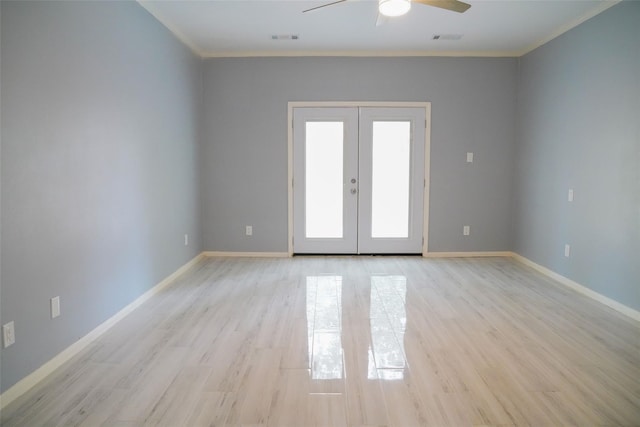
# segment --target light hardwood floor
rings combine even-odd
[[[426,260],[412,257],[299,257],[291,259],[205,258],[181,278],[127,317],[76,357],[2,412],[2,426],[131,426],[154,425],[178,426],[239,425],[306,426],[533,425],[640,425],[640,324],[568,289],[507,258]]]

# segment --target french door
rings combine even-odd
[[[425,178],[425,108],[383,107],[359,107],[329,108],[295,107],[293,111],[293,253],[355,254],[384,253],[421,253],[423,244],[423,205]]]

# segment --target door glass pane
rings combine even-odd
[[[411,121],[373,121],[372,162],[372,223],[371,238],[408,238],[409,234],[410,159],[411,131]]]
[[[305,149],[305,232],[307,238],[343,238],[343,151],[344,137],[343,122],[306,122]]]

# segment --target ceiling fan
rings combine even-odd
[[[379,16],[377,24],[378,25],[384,21],[380,18],[401,16],[407,13],[410,9],[412,3],[416,3],[448,10],[460,13],[463,13],[471,7],[471,5],[458,0],[378,0],[378,6]],[[303,11],[304,13],[345,2],[350,0],[339,0],[329,3],[311,8]]]

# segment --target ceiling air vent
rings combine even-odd
[[[437,35],[433,35],[432,40],[441,40],[456,41],[461,39],[463,35],[459,34],[435,34]]]
[[[295,34],[282,34],[278,35],[272,35],[271,38],[273,40],[297,40],[299,39],[299,35]]]

